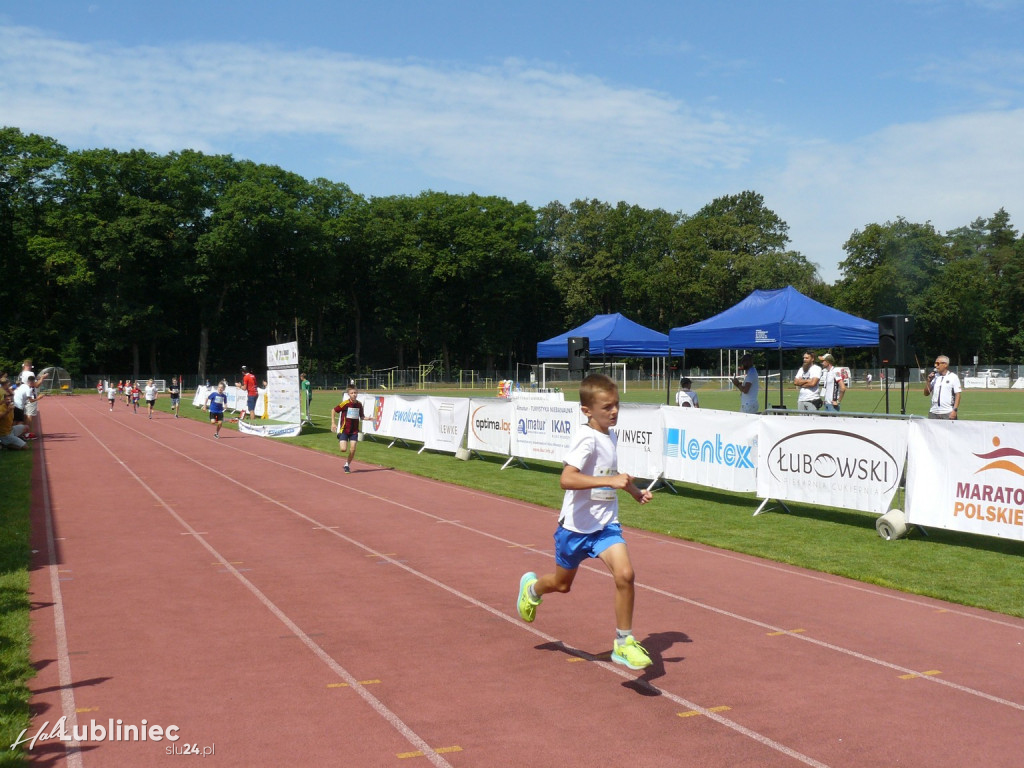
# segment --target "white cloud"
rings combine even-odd
[[[481,184],[508,196],[542,203],[567,194],[644,202],[657,191],[713,169],[736,169],[748,163],[750,148],[762,139],[757,131],[709,111],[699,111],[657,92],[612,86],[600,80],[514,59],[486,69],[443,67],[428,62],[369,60],[323,51],[235,45],[188,45],[176,48],[120,48],[64,42],[30,29],[0,28],[0,121],[54,137],[72,146],[143,147],[157,152],[191,147],[232,153],[235,142],[328,137],[339,156],[358,155],[401,160],[424,175],[461,184]]]

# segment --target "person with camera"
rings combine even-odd
[[[797,372],[794,378],[794,384],[799,390],[797,403],[799,411],[819,411],[823,404],[820,382],[822,375],[822,368],[814,363],[814,356],[812,352],[808,351],[803,354],[803,365]]]
[[[936,357],[934,370],[928,376],[923,391],[925,395],[931,397],[931,405],[929,411],[929,419],[957,420],[962,390],[961,383],[957,374],[949,370],[949,358],[944,355]]]

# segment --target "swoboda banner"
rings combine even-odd
[[[665,478],[735,491],[753,492],[757,487],[758,415],[668,406],[661,406],[660,412],[664,422],[663,457]]]
[[[906,519],[910,524],[943,528],[985,535],[1024,540],[1024,425],[993,422],[914,420],[910,425]]]
[[[760,418],[758,430],[757,493],[759,497],[815,503],[840,508],[855,509],[882,514],[886,512],[897,489],[907,453],[909,424],[905,421],[861,418],[771,415]]]

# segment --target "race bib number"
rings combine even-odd
[[[353,407],[349,407],[346,411],[346,417],[350,419],[355,419],[359,418],[360,414],[359,408]]]
[[[608,487],[599,487],[591,490],[590,498],[594,501],[613,501],[616,497],[615,489]],[[598,468],[595,474],[597,476],[613,476],[617,473],[615,468]]]

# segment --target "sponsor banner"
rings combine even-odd
[[[758,423],[761,419],[755,414],[725,412],[708,409],[683,408],[674,406],[660,406],[664,427],[662,450],[664,476],[669,479],[734,491],[750,492],[757,489]]]
[[[427,434],[428,418],[432,420],[434,412],[430,407],[430,396],[418,396],[396,395],[387,399],[390,406],[390,430],[386,433],[392,438],[427,443]]]
[[[298,367],[299,358],[297,341],[281,344],[268,346],[266,350],[266,363],[268,370],[285,367]]]
[[[501,398],[472,398],[469,402],[467,445],[468,450],[488,452],[506,456],[510,455],[512,424],[514,416],[514,407],[511,401]]]
[[[908,524],[937,527],[977,534],[1024,540],[1024,425],[995,422],[915,420],[910,425],[906,513]]]
[[[512,399],[538,400],[564,402],[564,393],[560,392],[542,392],[522,390],[513,390],[510,394]]]
[[[526,400],[514,400],[513,425],[511,452],[513,456],[526,459],[537,459],[559,462],[568,450],[577,427],[583,420],[579,402],[562,403]]]
[[[301,422],[299,380],[297,367],[276,369],[268,369],[267,378],[266,400],[261,396],[257,402],[257,415],[262,416],[261,409],[265,405],[268,419],[296,424]]]
[[[427,449],[455,453],[461,446],[466,433],[466,426],[470,407],[468,398],[451,398],[429,397],[427,401],[426,433],[423,438]]]
[[[758,434],[757,495],[763,498],[797,501],[884,514],[898,487],[907,452],[909,428],[906,421],[880,419],[832,417],[823,419],[812,416],[768,416],[760,418]]]
[[[660,406],[624,403],[620,405],[617,424],[614,430],[617,440],[618,471],[636,477],[655,480],[661,476],[663,468],[663,423]]]
[[[391,422],[390,415],[393,409],[390,401],[394,396],[359,394],[358,399],[363,405],[366,418],[361,425],[361,431],[365,434],[371,435],[390,436]]]
[[[301,425],[297,424],[267,425],[251,425],[245,420],[240,420],[238,424],[239,431],[245,434],[267,437],[298,437],[301,433]]]

